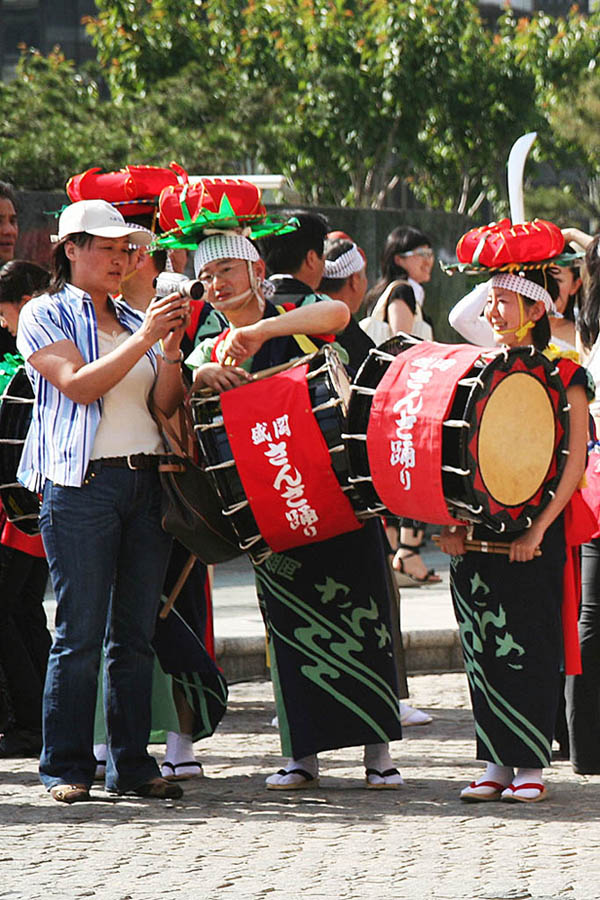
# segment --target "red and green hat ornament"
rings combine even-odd
[[[145,165],[129,165],[117,171],[104,173],[99,167],[92,168],[70,178],[66,185],[66,192],[72,202],[83,200],[103,199],[120,209],[125,216],[129,215],[152,214],[157,210],[159,197],[164,189],[178,185],[180,177],[187,180],[187,174],[183,168],[173,161],[168,168]]]
[[[215,232],[236,230],[251,238],[258,238],[273,234],[284,234],[295,230],[298,224],[293,220],[282,222],[271,219],[262,203],[260,189],[255,185],[241,178],[221,178],[203,177],[192,184],[187,183],[166,186],[159,196],[159,222],[163,232],[156,240],[155,245],[167,249],[180,248],[194,250],[205,236]]]
[[[541,269],[551,266],[575,266],[583,254],[575,252],[565,252],[565,240],[560,228],[551,222],[541,219],[512,225],[510,218],[505,218],[498,222],[469,230],[459,240],[456,249],[458,262],[450,265],[441,264],[443,269],[449,276],[457,272],[469,275],[487,275],[497,273]]]
[[[282,234],[294,231],[298,224],[293,220],[282,222],[271,220],[261,200],[261,191],[257,186],[241,178],[223,178],[203,177],[191,184],[185,169],[175,162],[171,162],[168,168],[143,165],[129,165],[115,172],[104,172],[97,166],[70,178],[65,188],[71,202],[88,199],[103,199],[121,209],[124,215],[157,214],[162,233],[153,246],[168,249],[180,248],[193,250],[206,235],[216,231],[237,230],[254,239],[275,233]]]

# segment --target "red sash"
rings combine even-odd
[[[582,674],[582,668],[578,628],[578,620],[581,597],[581,563],[579,547],[598,534],[598,511],[597,480],[595,454],[590,454],[586,475],[588,488],[575,491],[564,510],[564,525],[566,558],[563,576],[563,598],[561,610],[563,637],[565,674],[570,675]],[[563,358],[557,361],[563,383],[567,388],[578,366],[571,360]]]
[[[312,411],[306,378],[308,365],[295,367],[260,381],[224,392],[220,397],[225,427],[245,493],[262,535],[272,550],[280,551],[326,539],[361,527],[333,471],[327,445]]]
[[[18,550],[29,555],[40,558],[44,558],[45,554],[41,534],[29,535],[23,532],[17,527],[7,520],[1,532],[0,543]]]
[[[577,675],[582,673],[581,657],[578,630],[578,620],[581,592],[581,563],[579,549],[580,545],[589,541],[597,530],[598,522],[580,490],[576,490],[564,510],[564,522],[566,558],[563,576],[563,598],[561,611],[563,632],[565,675]]]

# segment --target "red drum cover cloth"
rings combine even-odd
[[[377,387],[372,403],[367,433],[367,453],[374,487],[383,504],[396,515],[437,524],[456,524],[456,520],[450,516],[442,491],[442,426],[452,403],[458,381],[466,374],[481,355],[481,348],[464,345],[447,345],[424,341],[396,356]]]
[[[241,220],[248,218],[252,220],[266,216],[266,209],[261,203],[261,190],[250,182],[236,178],[219,179],[215,178],[203,178],[190,186],[178,184],[166,188],[161,194],[159,200],[160,215],[159,220],[162,229],[166,231],[173,230],[184,217],[182,206],[182,199],[185,203],[191,220],[195,220],[204,211],[215,213],[220,209],[223,197],[225,193],[237,218]]]
[[[559,228],[551,222],[539,219],[527,223],[512,225],[510,219],[506,218],[497,223],[493,223],[469,231],[459,239],[456,250],[458,260],[462,263],[471,263],[493,268],[513,263],[518,264],[549,259],[561,253],[564,248],[564,238]]]
[[[224,392],[220,397],[225,428],[244,490],[261,533],[268,545],[277,552],[330,538],[361,527],[332,469],[328,448],[312,411],[306,377],[308,365],[301,365],[257,382]]]

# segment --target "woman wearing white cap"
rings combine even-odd
[[[179,797],[182,790],[160,778],[157,764],[147,753],[153,656],[150,644],[171,541],[160,527],[160,487],[157,468],[163,442],[148,407],[149,399],[169,416],[182,396],[179,343],[187,320],[187,303],[177,294],[152,301],[144,317],[110,295],[116,295],[126,267],[130,245],[149,242],[145,234],[127,225],[119,212],[103,200],[75,202],[61,213],[48,292],[32,300],[21,314],[17,339],[35,394],[32,422],[17,475],[28,489],[43,493],[40,524],[57,602],[56,634],[50,656],[44,696],[44,745],[40,762],[40,778],[56,800],[70,803],[87,800],[95,769],[92,741],[97,675],[103,638],[105,645],[105,699],[108,733],[107,790],[120,793],[132,791],[142,796]]]
[[[578,485],[585,467],[588,416],[586,371],[572,361],[545,350],[555,360],[569,400],[569,456],[553,498],[526,530],[512,537],[509,556],[465,551],[465,526],[443,528],[441,548],[454,557],[451,566],[451,587],[469,682],[477,740],[477,758],[487,763],[484,773],[461,791],[461,799],[472,802],[492,801],[535,802],[547,797],[541,770],[549,764],[560,686],[560,668],[563,651],[561,615],[566,540],[562,513]],[[499,273],[462,302],[461,331],[477,343],[536,348],[544,352],[550,339],[548,312],[552,312],[559,287],[542,269],[520,273]],[[482,526],[475,526],[473,536],[480,541],[495,541],[495,534]]]
[[[384,571],[385,557],[377,520],[370,520],[361,528],[330,539],[276,553],[255,568],[257,588],[268,631],[271,667],[283,753],[290,758],[283,768],[266,779],[268,790],[294,790],[314,786],[318,780],[318,752],[363,744],[367,787],[377,789],[397,789],[403,782],[389,755],[388,741],[401,738],[395,667],[390,649],[391,625]],[[349,309],[342,301],[329,300],[293,305],[283,315],[264,297],[271,284],[263,282],[265,267],[254,245],[240,234],[214,234],[200,243],[195,258],[196,275],[206,286],[208,302],[227,316],[233,328],[220,339],[201,342],[186,362],[196,369],[195,383],[221,391],[240,384],[255,372],[296,358],[308,350],[304,336],[342,331],[349,321]]]

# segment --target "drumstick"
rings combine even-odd
[[[189,576],[197,558],[194,554],[191,554],[180,574],[166,602],[159,613],[159,618],[166,619],[174,605],[186,581]]]
[[[477,552],[508,555],[510,553],[511,543],[507,542],[482,541],[476,539],[464,538],[465,549]],[[441,541],[441,535],[433,535],[432,539],[435,544],[439,546]],[[540,549],[536,548],[533,556],[538,557],[543,554]]]

